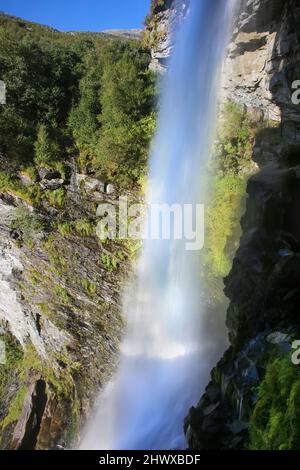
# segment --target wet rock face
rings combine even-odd
[[[300,284],[298,276],[300,267],[300,235],[298,218],[300,178],[299,167],[291,169],[284,169],[276,167],[268,167],[250,179],[247,190],[249,195],[246,212],[242,222],[243,235],[233,263],[232,271],[225,281],[225,293],[231,300],[227,318],[231,342],[241,344],[245,338],[250,337],[253,332],[261,330],[267,325],[271,326],[295,321],[297,317],[297,304],[300,299]]]
[[[295,334],[295,330],[291,329],[286,333],[277,330],[271,333],[269,328],[246,341],[242,349],[237,352],[230,348],[212,372],[212,379],[196,408],[191,409],[185,421],[185,430],[190,449],[196,450],[217,449],[226,450],[230,449],[237,450],[244,449],[247,445],[249,429],[249,420],[258,398],[257,388],[264,375],[268,358],[274,356],[280,357],[290,351],[292,339]]]
[[[243,235],[229,275],[225,280],[225,292],[230,301],[227,313],[227,324],[231,346],[212,373],[212,379],[197,407],[191,409],[185,424],[190,449],[238,449],[247,447],[249,423],[257,398],[258,386],[263,378],[269,361],[276,356],[287,354],[291,348],[292,338],[298,339],[300,333],[298,305],[300,301],[300,244],[299,215],[300,167],[286,168],[275,166],[264,169],[248,181],[248,198],[246,212],[242,220]]]

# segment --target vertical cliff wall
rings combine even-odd
[[[248,197],[245,214],[241,222],[243,232],[230,274],[225,280],[225,292],[230,301],[227,313],[227,324],[231,346],[212,373],[212,378],[197,407],[192,408],[186,420],[185,427],[190,449],[226,449],[257,448],[268,449],[299,448],[297,415],[299,410],[296,405],[291,408],[282,404],[290,403],[299,377],[298,367],[291,362],[293,340],[300,337],[298,310],[300,291],[299,277],[300,263],[300,235],[298,217],[300,206],[299,194],[300,134],[300,107],[292,102],[293,84],[300,76],[299,36],[300,26],[300,2],[296,0],[277,1],[273,0],[255,0],[243,2],[236,19],[234,33],[224,71],[224,98],[232,100],[245,107],[260,124],[253,150],[253,160],[259,164],[260,171],[249,180],[247,188]]]

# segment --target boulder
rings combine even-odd
[[[35,179],[30,177],[27,173],[23,173],[23,172],[18,175],[21,183],[25,186],[29,186],[33,185],[36,181]]]
[[[40,183],[40,187],[41,185],[42,189],[49,190],[54,190],[58,189],[63,185],[64,181],[63,179],[54,178],[52,179],[43,179]]]
[[[80,186],[86,193],[91,194],[95,192],[105,192],[105,182],[97,178],[94,178],[84,174],[78,174],[77,176],[77,180]]]
[[[48,180],[57,179],[61,179],[61,174],[57,171],[52,169],[46,168],[40,168],[38,171],[39,176],[40,180]]]

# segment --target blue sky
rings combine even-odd
[[[0,11],[29,20],[47,25],[63,31],[69,30],[92,31],[100,31],[106,29],[121,29],[142,28],[143,21],[150,8],[150,0],[0,0]]]

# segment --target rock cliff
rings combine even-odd
[[[233,39],[229,47],[229,51],[224,70],[224,94],[226,98],[237,102],[256,113],[257,117],[268,122],[274,122],[279,124],[269,141],[264,143],[264,147],[255,151],[254,157],[260,164],[278,160],[283,149],[286,144],[298,145],[300,138],[299,128],[300,124],[299,105],[292,102],[292,96],[295,91],[293,84],[300,77],[300,40],[299,36],[300,4],[298,0],[287,0],[283,1],[269,0],[242,1],[241,9],[236,18]]]
[[[0,199],[0,339],[6,346],[6,364],[1,366],[0,395],[1,447],[16,449],[44,449],[63,448],[77,441],[79,431],[88,415],[96,393],[107,382],[114,370],[123,325],[120,313],[120,296],[124,271],[128,272],[130,249],[121,242],[107,242],[104,247],[95,235],[97,221],[96,210],[99,200],[113,203],[117,197],[113,186],[86,175],[77,174],[74,167],[68,179],[64,180],[65,198],[63,207],[48,205],[43,209],[34,209],[13,194],[2,193]],[[55,175],[45,170],[46,181],[53,182]]]
[[[177,2],[173,0],[153,0],[151,6],[150,12],[145,22],[146,24],[146,28],[143,34],[143,38],[144,42],[151,50],[152,59],[150,67],[154,72],[163,73],[166,69],[168,60],[172,52],[173,46],[173,39],[172,34],[177,25],[185,16],[188,6],[189,0],[186,0],[182,2]]]

